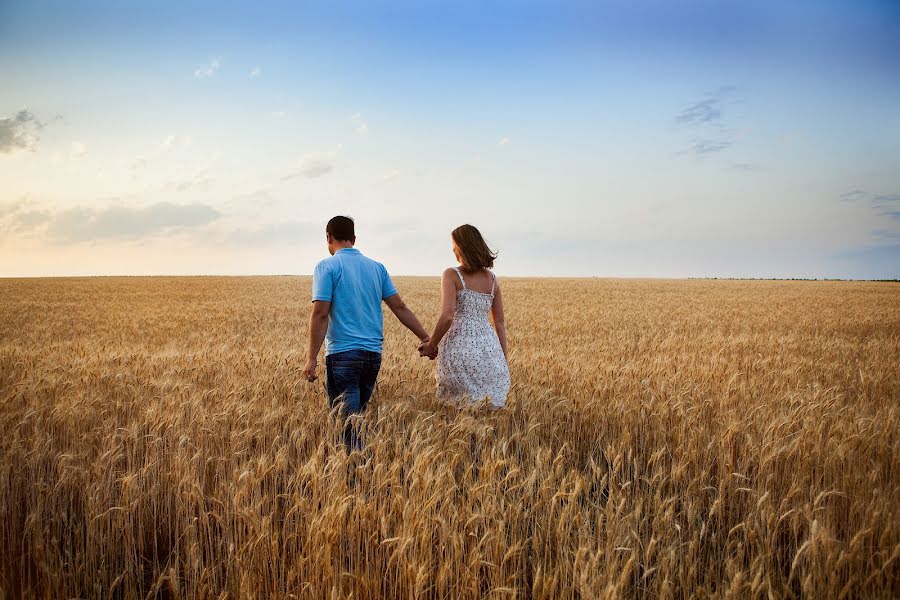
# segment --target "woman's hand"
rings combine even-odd
[[[430,337],[429,339],[423,340],[418,349],[421,357],[427,357],[431,360],[435,359],[438,353],[437,348],[431,345]]]

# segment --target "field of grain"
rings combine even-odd
[[[304,360],[310,281],[301,277],[0,279],[0,599],[26,597],[67,598],[599,598],[603,597],[884,598],[900,596],[900,285],[892,283],[504,279],[513,385],[506,411],[452,410],[433,401],[433,364],[416,354],[416,340],[388,314],[385,353],[378,391],[361,423],[367,452],[348,456],[334,444],[338,428],[328,414],[322,379],[311,385],[299,377]],[[401,293],[430,329],[439,305],[438,279],[396,278]]]

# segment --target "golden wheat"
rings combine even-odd
[[[390,316],[379,388],[360,426],[367,441],[366,454],[346,456],[335,443],[341,432],[327,412],[323,383],[302,380],[310,280],[301,277],[0,279],[0,597],[340,598],[899,597],[900,579],[900,285],[886,283],[578,280],[505,279],[513,386],[506,411],[452,410],[433,401],[433,364],[417,357],[415,340]],[[437,279],[397,278],[400,292],[426,323],[433,323],[439,299]]]

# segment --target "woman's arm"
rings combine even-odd
[[[456,281],[458,279],[454,269],[448,268],[443,272],[441,281],[442,303],[441,312],[429,342],[426,347],[422,349],[422,355],[431,355],[436,351],[438,344],[449,329],[452,324],[455,313],[456,305],[456,294],[457,290]]]
[[[508,357],[507,338],[505,319],[502,296],[499,282],[495,281],[495,294],[491,309],[491,314],[495,330],[505,357]]]

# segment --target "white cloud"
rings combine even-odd
[[[283,110],[272,111],[271,116],[276,119],[280,119],[284,118],[287,114],[288,113],[284,110]]]
[[[328,173],[333,170],[334,164],[334,153],[317,153],[304,156],[300,159],[298,167],[299,173],[309,178],[318,177]]]
[[[261,70],[259,66],[254,66],[249,73],[249,78],[253,79],[259,77],[261,74]]]
[[[273,195],[273,191],[271,186],[261,186],[250,190],[233,195],[230,200],[226,200],[225,204],[231,206],[244,206],[251,207],[270,206],[276,203],[276,199]]]
[[[172,233],[188,228],[203,226],[220,218],[221,213],[210,206],[203,204],[176,204],[168,202],[160,202],[143,206],[129,206],[118,199],[102,208],[80,206],[59,210],[40,209],[36,210],[15,210],[14,218],[6,227],[0,226],[0,235],[7,226],[10,231],[22,233],[39,233],[43,230],[48,239],[57,243],[74,243],[114,238],[132,240],[154,235]]]
[[[0,242],[10,234],[22,234],[31,235],[51,218],[51,214],[26,195],[16,200],[8,203],[0,204]]]
[[[510,138],[504,136],[498,141],[498,145],[501,146],[508,145],[510,142]]]
[[[221,60],[217,57],[213,57],[207,65],[198,67],[194,72],[195,78],[201,79],[212,78],[221,67]]]
[[[309,178],[316,178],[330,173],[334,168],[336,158],[342,146],[338,145],[336,151],[311,153],[303,156],[299,160],[296,168],[282,178],[286,180],[301,176]]]
[[[178,192],[183,192],[200,190],[204,190],[208,189],[209,185],[213,180],[206,169],[200,169],[188,178],[180,181],[170,182],[167,186],[168,189],[173,189]]]
[[[395,169],[383,175],[381,178],[382,181],[389,181],[395,179],[400,176],[400,170]]]
[[[81,142],[77,141],[73,141],[70,145],[70,156],[73,158],[79,158],[84,156],[87,152],[87,148],[85,144]]]
[[[355,125],[355,129],[358,134],[363,135],[368,134],[368,125],[361,113],[357,113],[352,115],[350,119]]]
[[[16,150],[34,150],[39,137],[37,131],[43,126],[28,109],[19,110],[13,117],[0,118],[0,153],[10,153]]]
[[[178,147],[186,147],[190,146],[192,142],[192,137],[185,135],[168,135],[161,144],[162,148],[167,151]]]
[[[291,220],[281,222],[264,224],[256,228],[242,227],[207,236],[213,241],[228,245],[256,247],[277,246],[299,245],[315,240],[320,240],[324,234],[324,227],[318,223],[311,223]]]
[[[130,159],[128,158],[120,158],[118,161],[119,168],[127,170],[130,174],[132,181],[136,181],[146,170],[149,164],[146,158],[142,156],[137,156]]]

